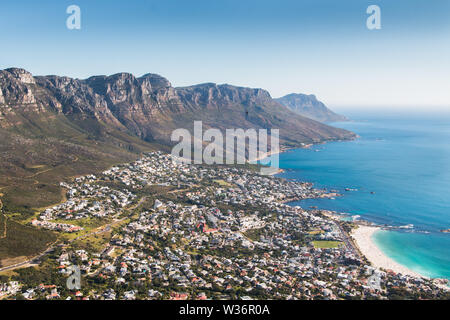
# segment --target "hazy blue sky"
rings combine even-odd
[[[450,107],[450,0],[379,0],[365,1],[309,0],[305,1],[261,0],[160,0],[156,1],[58,0],[23,1],[17,0],[0,3],[0,69],[12,66],[22,67],[37,75],[54,74],[83,78],[97,74],[111,74],[124,71],[139,75],[150,72],[165,75],[176,87],[204,82],[213,82],[265,88],[275,97],[293,92],[314,93],[327,104],[338,109],[355,106],[445,106]],[[371,4],[380,5],[382,30],[371,30],[366,29],[366,8]],[[66,25],[66,8],[73,3],[81,7],[81,30],[67,30]]]

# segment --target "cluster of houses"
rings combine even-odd
[[[56,222],[55,220],[76,220],[90,218],[116,217],[122,213],[123,208],[128,207],[137,196],[128,190],[116,190],[104,185],[97,184],[98,178],[94,175],[89,175],[77,178],[72,184],[60,183],[63,188],[67,189],[67,201],[47,209],[40,213],[38,219],[33,220],[31,224],[42,228],[69,233],[80,231],[84,229],[79,226]]]
[[[260,298],[287,299],[359,299],[363,298],[388,299],[393,289],[424,294],[428,297],[442,297],[443,291],[430,280],[378,270],[367,264],[354,247],[339,222],[329,218],[318,210],[305,210],[298,206],[290,206],[285,202],[301,199],[326,196],[326,191],[313,189],[311,185],[264,175],[250,169],[224,166],[209,167],[184,164],[173,160],[170,155],[158,152],[147,154],[136,162],[111,168],[98,177],[92,175],[76,179],[72,185],[63,185],[68,189],[69,201],[42,213],[40,222],[54,218],[77,219],[79,213],[84,212],[89,216],[102,211],[115,215],[136,196],[128,190],[105,189],[98,181],[118,181],[133,189],[139,190],[145,186],[160,185],[177,187],[177,200],[155,200],[152,209],[142,210],[115,232],[101,252],[78,250],[63,252],[57,261],[57,271],[64,275],[75,260],[84,276],[106,284],[103,291],[82,288],[78,294],[89,299],[125,300],[142,299],[256,299]],[[25,293],[30,289],[23,285],[18,289]],[[95,204],[100,210],[92,209]]]
[[[47,285],[41,284],[35,287],[26,287],[17,281],[11,281],[7,283],[0,283],[0,299],[9,297],[17,295],[19,293],[24,298],[28,300],[32,300],[39,296],[43,297],[48,300],[57,299],[61,298],[56,285]]]
[[[21,287],[21,286],[18,281],[9,281],[11,282],[4,283],[0,283],[0,299],[5,296],[13,295],[20,291]]]
[[[30,223],[34,226],[50,230],[63,232],[68,233],[72,233],[82,231],[83,229],[82,227],[74,225],[62,223],[59,223],[35,219]]]

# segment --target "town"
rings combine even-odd
[[[147,154],[133,163],[114,166],[98,175],[87,175],[61,184],[66,194],[65,201],[39,213],[30,224],[56,232],[61,235],[61,241],[34,267],[26,268],[29,281],[14,275],[0,277],[0,298],[49,299],[103,299],[107,300],[162,299],[182,300],[187,299],[391,299],[407,297],[425,299],[449,299],[449,293],[435,280],[394,273],[390,270],[374,269],[360,253],[349,236],[350,229],[358,227],[352,223],[331,218],[325,211],[308,209],[287,204],[292,201],[320,197],[335,197],[335,193],[314,189],[312,184],[263,175],[252,165],[229,166],[225,165],[197,165],[184,163],[167,154],[156,152]],[[81,269],[81,287],[73,290],[66,287],[66,280],[72,273],[72,265]]]

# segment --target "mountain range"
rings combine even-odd
[[[353,139],[356,134],[330,126],[297,114],[272,98],[266,90],[208,83],[185,87],[173,87],[167,79],[156,74],[146,74],[140,77],[127,73],[120,73],[109,76],[94,76],[83,80],[60,76],[35,76],[23,69],[11,68],[0,71],[0,140],[0,193],[4,193],[4,208],[32,208],[41,207],[60,200],[58,182],[72,176],[101,170],[115,163],[128,161],[137,157],[140,152],[158,149],[169,150],[172,143],[170,139],[171,132],[177,128],[193,129],[193,120],[202,120],[204,129],[211,127],[223,130],[229,128],[280,128],[280,144],[287,147],[299,147],[306,144],[328,141]]]

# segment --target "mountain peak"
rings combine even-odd
[[[160,75],[151,73],[148,73],[139,78],[140,81],[145,80],[149,81],[153,90],[157,90],[165,88],[168,88],[172,86],[170,82],[164,77]]]
[[[327,122],[346,121],[348,120],[345,116],[339,115],[335,113],[326,107],[324,103],[318,100],[314,94],[292,93],[274,100],[276,100],[280,103],[296,113],[320,122]]]
[[[21,68],[16,68],[12,67],[14,68],[10,68],[3,70],[9,73],[16,79],[21,82],[25,84],[35,84],[35,81],[32,74],[26,70]]]

